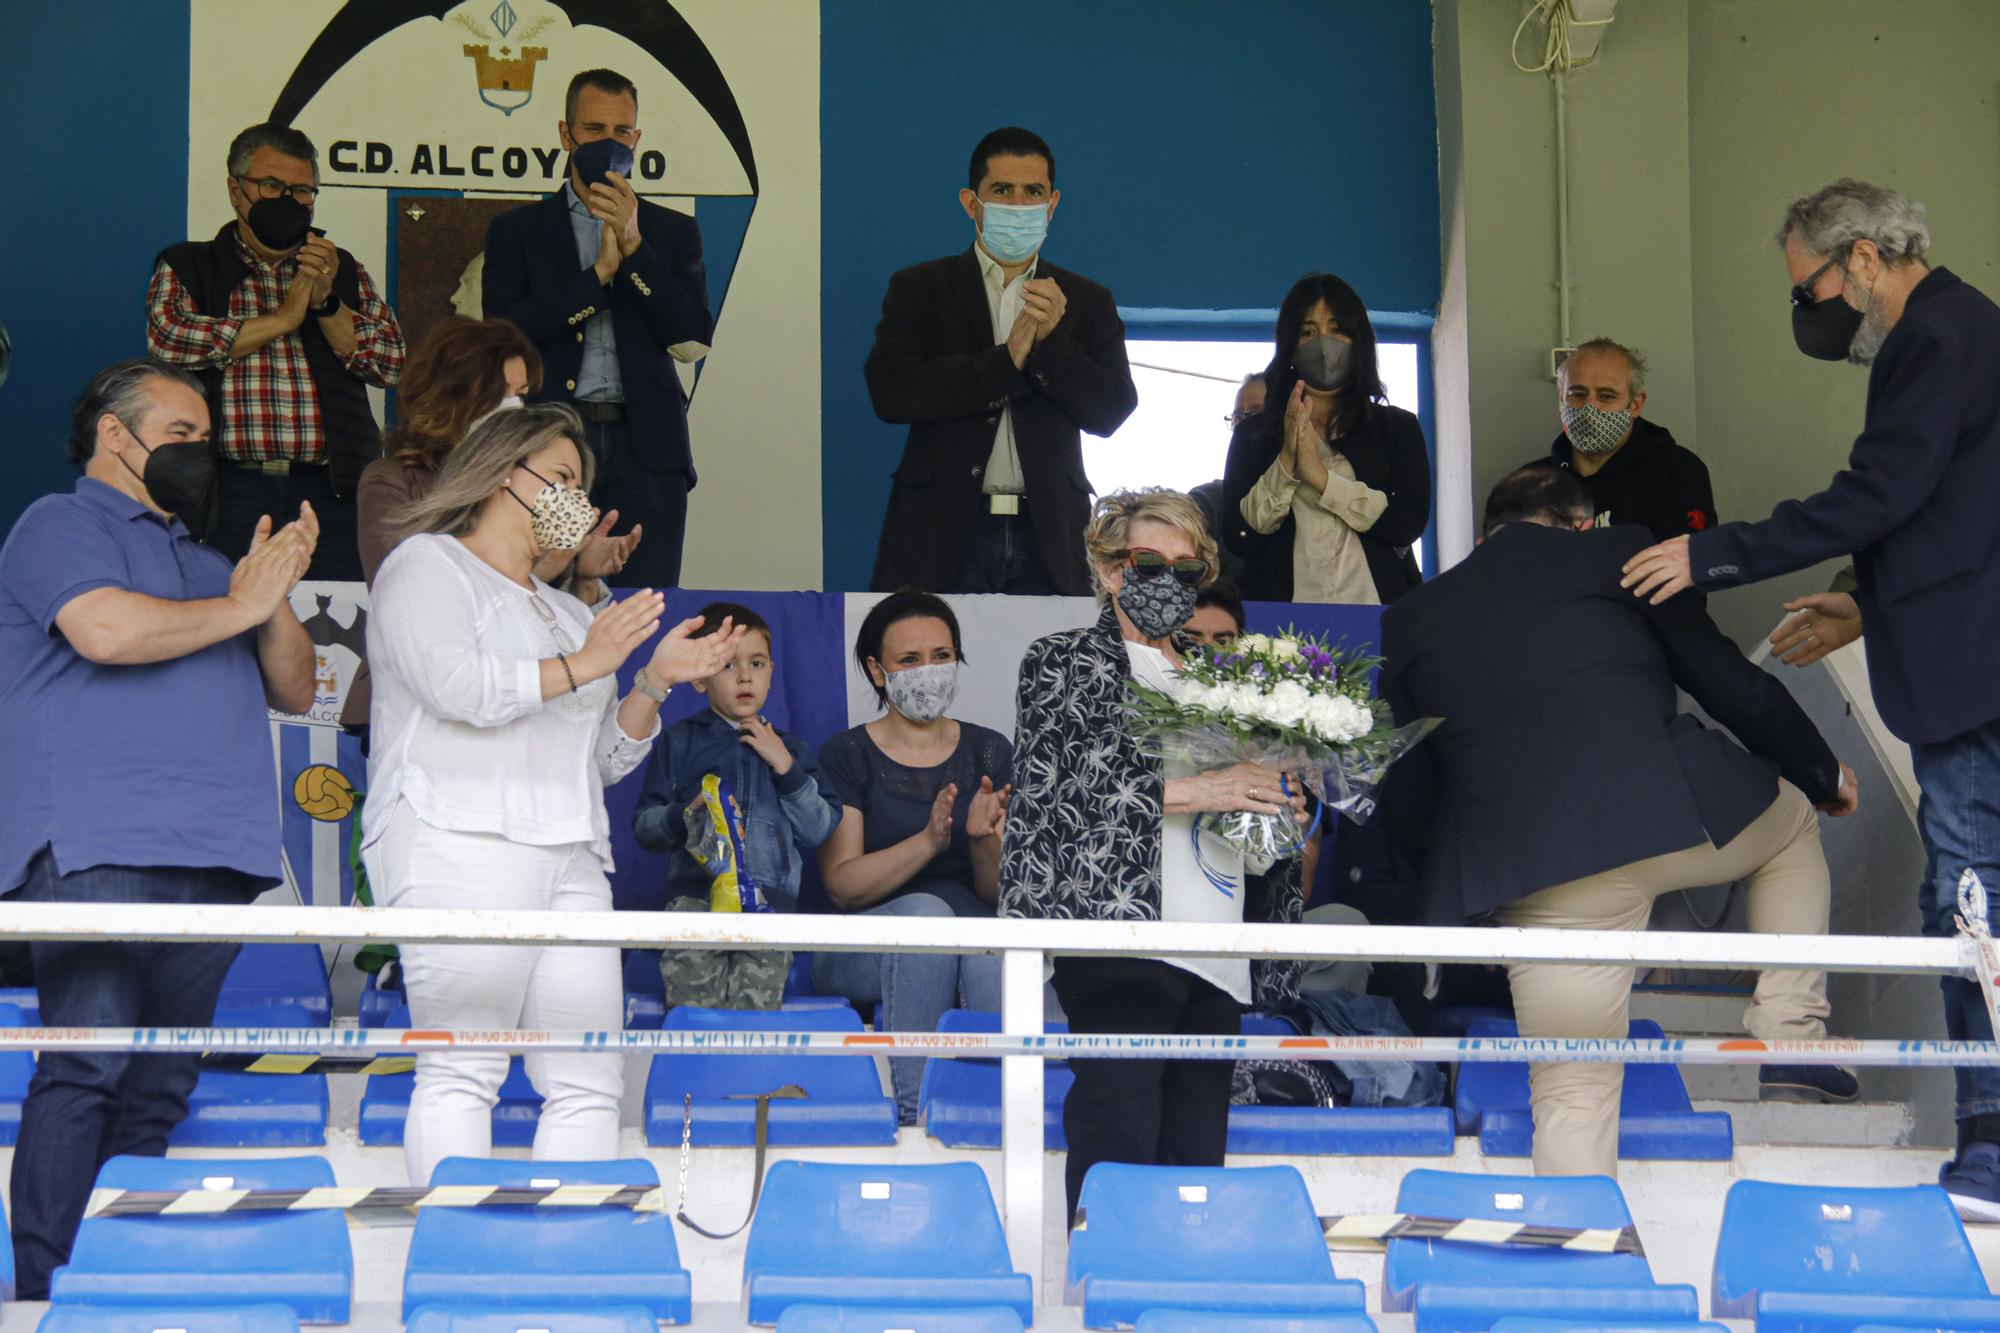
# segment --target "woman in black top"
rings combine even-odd
[[[1360,297],[1348,284],[1332,274],[1312,273],[1295,283],[1280,309],[1264,407],[1237,425],[1228,452],[1223,489],[1223,541],[1247,562],[1240,589],[1251,600],[1388,603],[1421,581],[1413,550],[1429,522],[1431,483],[1426,440],[1415,416],[1389,404],[1378,373],[1375,335]]]
[[[886,709],[882,718],[831,737],[820,749],[821,772],[844,803],[842,820],[818,854],[829,899],[839,911],[899,916],[993,917],[1006,801],[1012,778],[1012,745],[998,732],[944,716],[955,698],[962,655],[958,623],[947,603],[926,593],[901,592],[884,599],[865,617],[854,653]],[[814,986],[824,993],[843,995],[865,1008],[881,1003],[885,1028],[896,1031],[931,1031],[946,1008],[1000,1010],[1000,959],[993,955],[819,953],[814,956]],[[923,1058],[894,1058],[889,1062],[902,1123],[915,1124]]]

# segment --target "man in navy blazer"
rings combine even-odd
[[[675,363],[704,355],[713,332],[699,230],[693,218],[637,198],[624,172],[594,168],[594,143],[622,145],[626,162],[639,139],[635,85],[615,71],[596,69],[577,74],[569,86],[558,136],[571,155],[568,183],[553,195],[495,217],[487,231],[482,295],[485,315],[512,320],[536,344],[546,369],[538,401],[570,402],[581,413],[598,466],[592,500],[642,529],[644,537],[615,581],[627,586],[668,587],[679,583],[687,494],[697,481],[688,436],[685,397]]]
[[[1872,690],[1884,722],[1910,746],[1922,797],[1918,819],[1928,861],[1920,902],[1925,935],[1953,935],[1960,878],[1973,870],[1992,894],[2000,886],[2000,595],[2000,307],[1947,270],[1923,262],[1930,238],[1921,207],[1882,187],[1844,179],[1794,203],[1778,233],[1792,281],[1794,338],[1807,354],[1871,367],[1864,428],[1844,469],[1819,495],[1782,504],[1764,522],[1727,524],[1653,547],[1633,557],[1624,582],[1657,601],[1689,585],[1716,588],[1754,582],[1852,553]],[[1957,1070],[1959,1151],[1941,1181],[1967,1220],[2000,1221],[2000,1068]],[[1992,1028],[1976,983],[1953,977],[1943,981],[1947,1033],[1954,1040],[1991,1041]]]

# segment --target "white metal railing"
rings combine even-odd
[[[105,940],[363,943],[490,943],[989,953],[1002,954],[1003,1034],[982,1047],[1003,1056],[1002,1208],[1011,1253],[1042,1290],[1043,1102],[1046,1057],[1114,1053],[1044,1036],[1042,984],[1049,955],[1224,956],[1342,961],[1529,962],[1927,974],[1977,978],[1993,1010],[2000,962],[1989,939],[1585,931],[1503,928],[1174,923],[647,912],[560,913],[518,911],[56,903],[0,905],[0,939],[92,938]],[[1235,1038],[1224,1050],[1183,1048],[1188,1056],[1287,1054],[1303,1058],[1546,1059],[1751,1063],[1773,1054],[1795,1062],[2000,1064],[2000,1048],[1991,1043],[1791,1042],[1548,1043],[1525,1038],[1511,1047],[1478,1038],[1484,1053],[1467,1056],[1465,1043],[1357,1044],[1343,1050],[1323,1041]],[[267,1035],[267,1049],[400,1049],[547,1049],[555,1041],[611,1050],[766,1050],[776,1041],[805,1053],[795,1034],[473,1032],[426,1044],[420,1034],[187,1029],[160,1040],[169,1030],[60,1030],[26,1029],[11,1041],[54,1048],[243,1047]],[[877,1034],[837,1052],[979,1054],[982,1041],[927,1034]]]

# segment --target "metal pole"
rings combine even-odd
[[[1018,1271],[1029,1273],[1037,1305],[1043,1303],[1044,1253],[1043,1216],[1044,1184],[1044,1061],[1031,1055],[1015,1055],[1002,1060],[1002,1203],[1007,1242]],[[1002,1027],[1006,1036],[1038,1037],[1044,1033],[1043,977],[1045,956],[1038,950],[1008,949],[1002,956]]]

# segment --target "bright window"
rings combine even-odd
[[[1221,477],[1232,431],[1225,418],[1233,410],[1236,392],[1244,376],[1265,369],[1271,354],[1270,342],[1128,339],[1127,348],[1139,405],[1111,437],[1083,436],[1083,453],[1087,475],[1098,494],[1140,486],[1162,486],[1186,490]],[[1419,414],[1418,349],[1416,343],[1379,341],[1378,364],[1391,403]]]

